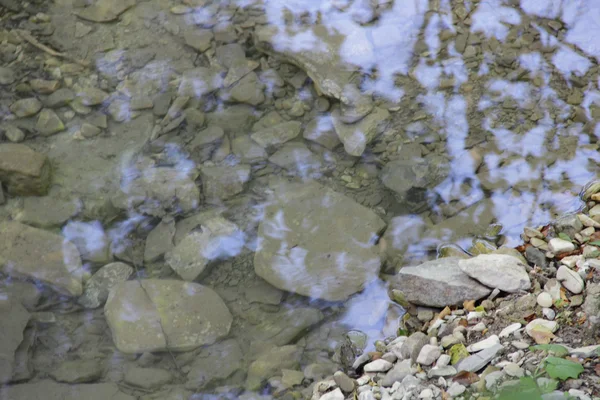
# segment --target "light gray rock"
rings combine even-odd
[[[204,348],[201,351],[190,366],[190,370],[187,374],[187,378],[186,387],[192,390],[211,388],[223,380],[229,377],[243,368],[244,364],[243,352],[237,341],[233,339],[228,339]]]
[[[174,246],[173,241],[176,230],[175,220],[171,218],[167,219],[163,219],[148,235],[145,242],[144,255],[144,262],[149,263],[155,261],[161,257],[166,253],[172,250]]]
[[[554,222],[554,226],[557,233],[564,233],[574,239],[575,234],[580,232],[583,228],[583,224],[576,214],[570,214],[559,218]]]
[[[220,297],[211,289],[194,283],[172,280],[145,279],[122,282],[111,290],[104,309],[105,315],[117,349],[126,354],[169,350],[176,351],[187,351],[205,345],[211,344],[220,338],[228,334],[232,323],[232,317],[227,307]],[[166,297],[170,301],[163,301]]]
[[[585,284],[581,276],[577,272],[572,270],[565,265],[561,265],[558,269],[556,275],[556,279],[568,290],[572,293],[577,294],[581,293],[584,289]]]
[[[472,278],[491,288],[496,288],[509,293],[514,293],[525,290],[531,289],[531,282],[525,266],[520,260],[513,256],[501,254],[482,254],[472,258],[458,261],[458,265],[462,271]]]
[[[456,375],[458,371],[455,367],[448,365],[444,365],[446,366],[436,366],[428,371],[428,376],[430,378],[443,377],[447,377]]]
[[[243,191],[246,183],[250,178],[250,167],[247,165],[239,165],[235,166],[225,166],[201,167],[201,176],[204,194],[207,202],[214,204],[230,198]]]
[[[21,196],[42,196],[46,195],[51,183],[51,165],[46,155],[37,152],[26,146],[21,144],[12,144],[6,143],[0,145],[0,182],[4,183],[8,193]]]
[[[346,399],[340,388],[337,388],[334,390],[326,393],[321,396],[320,396],[319,400],[342,400]],[[364,399],[359,399],[362,400]]]
[[[393,364],[390,362],[380,358],[380,359],[375,360],[368,363],[363,367],[365,372],[385,372],[389,370],[393,367]]]
[[[373,212],[342,195],[315,182],[300,184],[282,182],[277,184],[265,210],[265,215],[259,227],[259,246],[254,257],[254,266],[257,274],[276,287],[311,297],[335,301],[343,300],[360,290],[377,276],[380,266],[380,258],[373,244],[376,237],[385,227],[385,223]]]
[[[423,347],[429,343],[429,338],[424,333],[420,332],[415,332],[408,337],[403,343],[400,349],[400,357],[403,359],[411,359],[414,363],[416,361]]]
[[[24,337],[23,333],[30,319],[30,315],[24,307],[17,301],[12,300],[11,297],[2,296],[0,299],[0,332],[2,332],[2,339],[0,342],[0,383],[4,384],[12,380],[16,365],[15,354]]]
[[[221,217],[215,217],[204,222],[201,226],[200,230],[192,232],[185,237],[174,249],[165,255],[165,260],[170,267],[184,280],[192,281],[198,277],[205,269],[209,262],[216,260],[235,256],[240,252],[244,245],[245,241],[244,233],[233,223]]]
[[[357,122],[352,124],[348,124],[344,122],[339,109],[334,109],[331,114],[335,130],[340,140],[344,145],[345,152],[353,156],[361,156],[369,143],[388,126],[389,112],[381,108],[375,108],[372,112]]]
[[[254,361],[249,366],[246,384],[246,389],[255,391],[261,388],[264,382],[268,379],[280,373],[282,369],[298,369],[302,352],[301,347],[294,345],[286,345],[288,346],[275,347],[263,353]]]
[[[572,251],[575,250],[575,246],[572,242],[564,240],[565,239],[556,238],[552,238],[548,243],[548,249],[552,252],[556,254],[559,254]]]
[[[476,372],[480,370],[486,366],[498,353],[505,348],[500,344],[495,345],[470,356],[465,358],[456,364],[456,370],[461,371]]]
[[[433,364],[438,358],[441,354],[440,347],[427,344],[421,350],[418,357],[417,356],[416,362],[422,365],[429,366]]]
[[[113,383],[81,384],[65,384],[57,383],[51,380],[42,380],[32,383],[26,383],[2,387],[0,390],[0,398],[15,400],[31,400],[43,398],[48,399],[75,400],[85,399],[88,400],[104,400],[108,399],[115,400],[136,400],[136,398],[125,393],[120,390],[118,385]]]
[[[390,387],[396,382],[400,382],[407,376],[412,375],[415,371],[411,366],[411,360],[407,359],[396,363],[392,369],[388,371],[384,377],[380,382],[380,385],[384,387]]]
[[[342,371],[337,371],[333,376],[333,378],[336,383],[339,387],[344,393],[352,393],[354,390],[356,386],[356,382],[347,375]]]
[[[228,69],[237,64],[245,60],[246,56],[243,47],[237,43],[228,44],[219,46],[216,49],[215,55],[217,60],[223,67]]]
[[[119,262],[115,262],[106,265],[101,268],[86,282],[82,296],[78,299],[78,303],[87,308],[96,308],[104,305],[109,295],[111,289],[117,285],[128,280],[130,276],[134,273],[134,269],[125,263]]]
[[[257,131],[252,134],[251,137],[254,141],[264,148],[282,144],[297,137],[300,133],[302,126],[301,122],[297,121],[289,121],[278,124],[272,127]]]
[[[87,359],[85,360],[80,360],[66,361],[59,364],[58,367],[49,371],[49,375],[58,382],[71,383],[69,384],[94,382],[102,378],[105,370],[105,366],[103,360],[95,359]]]
[[[396,276],[391,280],[391,288],[399,290],[404,293],[406,300],[415,304],[441,308],[450,305],[462,304],[466,300],[480,299],[491,293],[491,289],[484,286],[461,271],[458,258],[449,257],[426,262],[418,266],[402,268]]]
[[[78,296],[82,294],[81,269],[82,265],[79,253],[76,247],[62,236],[13,221],[0,223],[0,265],[5,274],[16,277],[24,277],[42,282],[49,285],[62,294],[69,296]]]

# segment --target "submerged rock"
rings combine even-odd
[[[23,333],[30,319],[30,315],[24,307],[20,303],[9,298],[4,297],[0,299],[0,332],[2,332],[2,340],[0,340],[0,384],[9,382],[12,378],[16,364],[15,359],[15,353],[23,340]]]
[[[43,230],[35,228],[16,222],[5,222],[0,225],[0,263],[4,272],[10,276],[30,278],[49,285],[61,293],[70,296],[78,296],[82,294],[81,272],[81,262],[80,255],[76,247],[62,236]]]
[[[352,156],[361,156],[365,150],[367,145],[379,134],[383,132],[387,123],[389,116],[389,112],[381,108],[376,108],[369,114],[356,123],[349,124],[345,123],[338,109],[332,111],[331,115],[335,130],[340,140],[344,145],[345,151]]]
[[[0,144],[0,182],[3,182],[9,194],[24,196],[41,196],[46,195],[51,183],[51,167],[48,158],[44,155],[35,151],[24,145],[20,144]]]
[[[302,124],[298,121],[289,121],[278,124],[272,127],[260,130],[252,134],[251,137],[254,141],[264,148],[281,144],[293,139],[299,135],[301,130]]]
[[[243,368],[243,355],[241,347],[235,339],[229,339],[203,349],[194,360],[187,375],[186,387],[193,390],[210,388],[232,375]]]
[[[300,183],[282,183],[277,187],[265,210],[265,216],[259,227],[259,245],[254,258],[254,267],[257,274],[277,288],[301,294],[305,296],[333,301],[340,301],[361,290],[365,284],[376,278],[381,262],[374,244],[378,234],[384,229],[385,223],[372,211],[356,203],[349,198],[315,182]]]
[[[264,381],[280,373],[282,369],[296,369],[299,365],[302,352],[300,347],[295,345],[287,345],[289,346],[275,347],[263,353],[250,365],[246,382],[246,389],[254,391],[260,389]]]
[[[118,385],[111,383],[83,384],[63,384],[57,383],[51,380],[42,380],[37,382],[6,386],[0,389],[0,398],[15,400],[29,400],[41,398],[51,399],[72,400],[78,400],[82,399],[91,400],[104,400],[108,399],[115,400],[135,400],[135,397],[126,394],[120,390]]]
[[[238,165],[236,166],[223,166],[205,167],[201,168],[201,175],[203,188],[203,192],[208,202],[215,203],[225,200],[243,191],[246,183],[250,177],[250,167],[247,165]]]
[[[118,350],[124,353],[138,353],[170,350],[175,351],[186,351],[209,344],[228,334],[232,323],[232,317],[227,307],[220,297],[210,288],[194,283],[172,280],[145,279],[123,282],[112,289],[104,309],[105,315],[112,333],[113,339]]]
[[[126,264],[121,262],[115,262],[106,265],[101,268],[86,282],[83,294],[78,300],[78,303],[87,308],[96,308],[104,305],[108,298],[110,290],[121,282],[125,282],[134,272],[133,268]]]
[[[198,277],[205,269],[209,262],[217,259],[231,257],[239,254],[245,242],[244,233],[233,223],[221,217],[215,217],[202,223],[200,230],[192,232],[185,237],[174,249],[165,255],[165,260],[170,267],[184,280],[192,281]]]
[[[442,308],[451,305],[458,305],[467,300],[476,300],[488,295],[492,290],[484,286],[460,270],[459,263],[460,259],[451,257],[429,261],[417,266],[403,267],[396,276],[392,278],[391,288],[400,290],[404,294],[407,301],[415,304]]]
[[[128,9],[136,5],[136,0],[99,0],[92,5],[83,9],[84,10],[74,13],[79,17],[85,20],[96,22],[110,22],[115,20],[124,12]]]

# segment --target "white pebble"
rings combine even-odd
[[[541,307],[548,308],[552,306],[553,305],[553,301],[552,297],[549,293],[545,292],[541,292],[537,297],[537,302]]]

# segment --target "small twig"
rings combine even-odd
[[[87,61],[77,59],[67,54],[58,52],[55,50],[41,43],[36,39],[28,32],[23,30],[13,30],[18,36],[32,45],[37,48],[53,56],[58,57],[64,58],[70,61],[72,61],[87,68],[91,64]]]

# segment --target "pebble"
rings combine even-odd
[[[470,352],[477,352],[486,349],[490,348],[499,344],[500,342],[499,337],[496,335],[492,335],[492,336],[468,346],[467,349]]]
[[[369,363],[364,366],[364,371],[367,372],[385,372],[389,370],[393,367],[392,363],[383,359],[378,359]]]
[[[557,254],[561,254],[567,252],[569,252],[575,250],[575,245],[571,242],[558,238],[552,238],[548,243],[548,248],[552,253]]]
[[[518,323],[514,323],[506,327],[500,332],[499,336],[500,338],[507,337],[520,329],[522,325],[521,324],[521,323],[516,322]]]
[[[508,362],[503,368],[504,373],[512,377],[523,377],[524,375],[524,370],[515,363],[511,362]]]
[[[20,118],[25,118],[37,114],[42,107],[42,103],[36,98],[28,98],[26,99],[22,99],[15,102],[10,106],[10,111]]]
[[[9,85],[15,82],[16,78],[16,76],[14,72],[11,68],[5,67],[0,67],[0,85]]]
[[[350,393],[354,391],[356,385],[354,380],[353,380],[349,377],[342,371],[337,371],[333,376],[333,378],[336,383],[342,391],[346,393]]]
[[[437,346],[429,345],[425,345],[421,350],[417,358],[416,363],[427,366],[431,365],[439,358],[441,354],[441,349]]]
[[[101,129],[95,126],[88,123],[83,123],[81,126],[80,131],[83,137],[87,138],[91,138],[96,136],[101,133]]]
[[[320,400],[343,400],[346,398],[340,389],[341,388],[338,388],[334,390],[325,394],[320,397]]]
[[[5,137],[10,141],[14,143],[18,143],[23,141],[25,138],[25,133],[19,128],[15,126],[9,125],[4,132]]]
[[[62,131],[66,128],[65,127],[62,121],[54,111],[50,109],[43,109],[38,118],[36,125],[36,131],[40,134],[44,136],[49,136]]]
[[[449,365],[451,359],[450,355],[444,354],[442,354],[438,359],[436,365],[436,366],[440,367],[444,367],[448,365]]]
[[[511,345],[520,350],[523,350],[529,348],[530,345],[528,343],[521,341],[513,341],[512,340]]]
[[[558,270],[556,274],[556,279],[568,290],[574,294],[578,294],[582,292],[584,288],[584,282],[580,275],[566,266],[562,265]]]
[[[558,329],[558,323],[554,321],[550,321],[538,318],[528,323],[525,328],[526,333],[531,336],[531,333],[535,330],[541,330],[545,331],[554,332]]]
[[[543,308],[542,311],[543,316],[549,320],[554,320],[554,319],[556,315],[555,311],[550,308]]]
[[[50,94],[54,92],[59,88],[60,84],[59,80],[49,80],[37,79],[33,79],[29,81],[30,85],[35,92],[42,94]]]
[[[553,303],[553,301],[552,297],[549,293],[545,292],[541,292],[537,297],[537,302],[541,307],[546,308],[552,307]]]
[[[448,389],[447,392],[450,396],[455,397],[459,396],[465,392],[466,391],[466,387],[456,382],[453,382]]]

